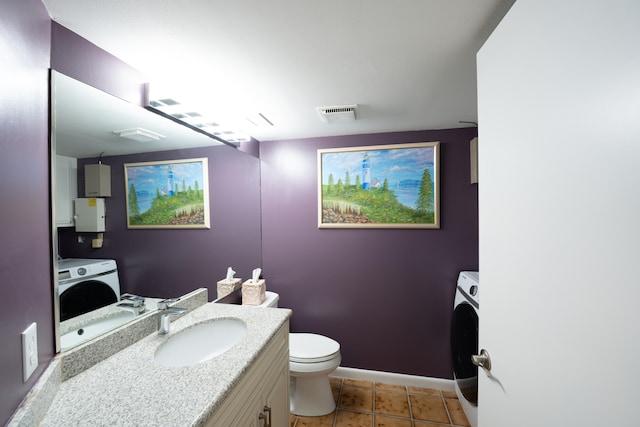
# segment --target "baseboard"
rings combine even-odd
[[[445,391],[455,391],[453,380],[428,377],[369,370],[345,367],[339,366],[330,376],[378,382],[388,384],[403,385],[435,389]]]

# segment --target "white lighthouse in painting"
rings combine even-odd
[[[168,180],[167,184],[168,188],[167,189],[167,193],[170,197],[174,195],[174,184],[173,177],[174,179],[172,167],[170,165],[168,168]]]
[[[362,162],[363,174],[362,189],[367,190],[371,189],[370,188],[370,182],[371,178],[370,171],[370,165],[369,158],[368,154],[365,154],[363,159]]]

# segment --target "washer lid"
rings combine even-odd
[[[332,339],[321,335],[306,333],[289,333],[290,360],[294,362],[307,363],[321,362],[334,358],[340,350],[340,344]]]

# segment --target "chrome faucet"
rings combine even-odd
[[[126,293],[121,295],[121,302],[115,306],[132,312],[136,315],[143,314],[146,310],[145,301],[144,297]]]
[[[159,301],[157,306],[159,313],[158,334],[162,335],[170,333],[170,315],[176,315],[185,313],[187,310],[182,308],[176,307],[170,307],[169,304],[172,304],[180,300],[180,298],[172,298]]]

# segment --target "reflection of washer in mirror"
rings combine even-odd
[[[115,260],[94,259],[66,259],[58,261],[59,278],[58,287],[60,310],[60,321],[64,321],[119,301],[120,287],[118,278],[117,267]]]
[[[478,367],[473,362],[472,357],[478,354],[479,295],[479,272],[462,271],[459,275],[454,303],[454,311],[452,323],[451,347],[454,371],[455,389],[462,407],[472,427],[477,427],[478,377]]]

